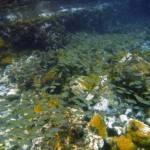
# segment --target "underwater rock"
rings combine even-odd
[[[131,140],[138,146],[143,148],[147,148],[150,149],[150,127],[142,122],[141,122],[137,120],[131,120],[127,123],[126,128],[126,136],[127,134],[129,138],[130,137]]]
[[[127,137],[122,135],[123,136],[116,137],[118,136],[108,138],[107,141],[110,145],[111,149],[112,150],[134,150],[135,148],[135,147],[131,139]]]
[[[88,127],[91,127],[95,129],[96,129],[96,134],[100,136],[104,139],[106,139],[107,135],[107,129],[106,131],[107,128],[104,122],[102,117],[100,115],[96,114],[95,114],[91,120],[88,125],[90,126]]]
[[[119,136],[108,137],[107,140],[107,141],[110,145],[112,150],[127,150],[144,149],[150,149],[150,129],[148,125],[144,124],[144,123],[137,120],[131,119],[127,123],[123,129],[122,127],[123,134]]]
[[[116,121],[116,117],[114,116],[110,116],[112,117],[107,116],[106,118],[106,115],[104,119],[107,126],[107,127],[112,128],[113,128],[113,125]]]
[[[89,149],[98,150],[102,148],[104,144],[104,141],[102,137],[94,134],[89,131],[88,130],[87,136],[85,138],[85,143],[87,143],[87,148]]]
[[[108,109],[109,105],[109,100],[103,97],[101,97],[100,100],[101,101],[92,107],[94,110],[101,111],[107,111],[109,108]]]
[[[120,120],[122,123],[126,123],[128,121],[128,117],[127,116],[122,114],[122,115],[119,116]]]

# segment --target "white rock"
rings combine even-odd
[[[104,119],[106,124],[109,128],[113,128],[113,125],[116,121],[116,117],[114,116],[110,117],[105,117]]]
[[[114,127],[114,128],[117,132],[117,135],[121,135],[122,133],[122,127],[116,127],[118,126]]]
[[[109,104],[109,100],[103,97],[101,97],[100,100],[101,101],[94,106],[93,107],[94,110],[102,111],[106,111],[108,108]]]
[[[90,149],[97,150],[101,149],[104,145],[104,142],[101,136],[96,135],[90,132],[88,132],[88,134],[85,140],[87,142],[89,150]]]
[[[124,123],[125,123],[129,120],[127,116],[123,114],[119,116],[121,122]]]

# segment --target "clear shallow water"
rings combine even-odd
[[[45,104],[45,100],[36,97],[41,97],[40,92],[39,94],[38,89],[34,88],[28,91],[21,90],[20,96],[15,96],[9,97],[10,89],[15,89],[14,86],[9,86],[8,82],[4,80],[4,85],[0,86],[1,90],[6,96],[1,96],[0,107],[0,116],[1,120],[0,133],[1,136],[0,141],[0,147],[8,147],[5,149],[26,149],[24,150],[32,149],[36,149],[35,142],[40,148],[40,141],[38,144],[38,139],[50,136],[45,133],[42,133],[41,130],[46,124],[44,120],[42,120],[43,115],[37,113],[36,115],[35,111],[41,111],[39,105],[41,101]],[[143,40],[147,35],[145,32],[130,34],[112,34],[100,35],[95,33],[91,34],[83,33],[78,33],[72,37],[72,42],[67,45],[64,49],[69,57],[69,58],[65,57],[60,59],[60,65],[64,63],[69,63],[66,65],[76,65],[73,67],[85,66],[83,67],[88,73],[89,69],[88,65],[91,65],[93,71],[88,74],[92,74],[106,75],[107,76],[103,83],[105,85],[107,81],[107,77],[108,70],[110,69],[107,61],[112,58],[114,58],[114,53],[118,53],[121,48],[122,52],[120,54],[123,58],[125,52],[127,55],[129,51],[133,52],[129,50],[132,46],[133,49],[140,48]],[[107,105],[101,103],[95,107],[91,108],[91,113],[93,108],[97,111],[101,110],[109,113],[105,117],[113,117],[115,114],[123,112],[123,113],[127,110],[123,106],[130,107],[126,104],[120,105],[117,110],[114,101],[114,108],[108,110],[108,100],[112,101],[115,95],[109,91],[107,85],[102,92],[97,91],[97,94],[105,96],[104,102]],[[30,62],[30,60],[34,59],[34,55],[32,55],[31,59],[27,58],[22,60],[23,63],[18,64],[18,68]],[[61,97],[65,96],[65,92],[69,92],[64,89],[64,93],[57,94]],[[81,71],[80,75],[77,74],[79,77],[85,74]],[[133,111],[131,117],[136,117]],[[33,68],[35,64],[28,65]],[[103,65],[107,65],[106,69],[103,68]],[[112,45],[116,49],[110,49]],[[142,115],[144,113],[142,109],[140,109]],[[58,117],[60,112],[56,110]],[[97,57],[97,62],[95,65],[95,60]],[[82,94],[88,95],[84,91]],[[91,52],[95,52],[93,56]],[[48,116],[48,119],[50,115],[48,111]],[[34,109],[39,107],[39,110]],[[57,96],[52,94],[51,96]],[[69,82],[73,82],[74,78],[73,80]],[[65,106],[65,111],[67,108]],[[12,68],[13,71],[13,66],[11,66]],[[35,59],[37,61],[36,56]],[[7,74],[11,73],[11,71]],[[46,143],[42,142],[46,145]],[[23,78],[26,79],[26,77]]]
[[[115,94],[113,90],[110,89],[110,87],[114,88],[113,81],[119,82],[122,78],[120,77],[111,76],[112,72],[120,74],[120,73],[125,67],[125,72],[134,68],[126,68],[133,56],[140,57],[146,66],[144,71],[147,73],[149,69],[149,55],[143,55],[149,51],[149,32],[143,25],[142,29],[137,26],[132,26],[132,24],[128,24],[125,26],[130,26],[130,31],[124,28],[118,27],[119,22],[116,23],[116,34],[111,33],[109,34],[99,34],[94,31],[92,32],[80,32],[76,34],[75,33],[70,36],[71,41],[57,49],[53,49],[47,52],[45,51],[34,50],[27,54],[29,55],[19,53],[12,58],[14,62],[6,67],[2,72],[4,71],[8,72],[0,77],[5,77],[0,85],[0,148],[3,149],[26,150],[31,149],[31,150],[40,148],[48,149],[57,145],[57,137],[52,137],[58,133],[63,142],[68,139],[68,130],[73,136],[74,144],[81,145],[85,141],[81,138],[85,136],[83,130],[88,123],[94,112],[97,112],[107,120],[111,118],[116,118],[114,126],[118,125],[121,129],[125,124],[124,120],[120,120],[118,116],[125,115],[128,108],[131,113],[125,117],[126,121],[131,118],[138,119],[145,122],[148,117],[145,111],[145,106],[139,104],[143,102],[147,103],[142,99],[135,110],[133,104],[137,104],[137,101],[128,99],[129,105],[123,97],[119,95],[125,92],[130,95],[129,87],[125,89],[126,84],[123,82],[119,83],[116,88],[120,93]],[[20,20],[30,18],[35,18],[41,16],[45,17],[54,14],[52,13],[73,12],[82,9],[86,9],[90,10],[95,9],[102,9],[107,8],[108,4],[101,5],[96,3],[84,4],[69,3],[66,4],[43,2],[32,5],[11,9],[1,15],[1,18],[8,20]],[[130,82],[131,88],[134,84],[140,88],[141,81]],[[51,55],[57,57],[57,64],[53,63],[54,59]],[[86,113],[88,114],[84,119],[79,115]],[[99,87],[93,88],[93,82],[97,84]],[[132,72],[130,75],[137,79],[138,73],[132,76]],[[110,121],[106,121],[107,125],[114,124]],[[137,62],[135,58],[131,63],[134,67],[134,61]],[[85,100],[94,100],[93,104],[91,105],[91,102]],[[74,132],[76,130],[81,131],[81,134]],[[102,101],[94,107],[91,106],[99,102]],[[82,139],[80,141],[76,141],[77,137]],[[105,24],[112,28],[111,24]],[[11,76],[8,81],[7,75]],[[101,81],[101,77],[103,80],[105,76],[105,81]],[[150,79],[144,77],[145,81]],[[108,81],[109,78],[113,78],[113,80]],[[137,90],[136,87],[130,90]],[[102,82],[104,86],[100,87]],[[79,112],[74,113],[77,109]],[[52,62],[54,66],[50,66]],[[103,95],[103,99],[99,97]],[[85,81],[80,80],[85,78]],[[39,85],[39,80],[42,82]],[[52,41],[55,42],[57,38]],[[8,47],[13,49],[15,47]],[[126,65],[122,64],[123,61]],[[148,86],[149,82],[145,85]],[[59,101],[60,105],[56,102]],[[70,114],[71,111],[74,115]],[[84,107],[90,105],[90,107]],[[88,119],[85,119],[88,115]],[[33,5],[35,9],[33,10]]]

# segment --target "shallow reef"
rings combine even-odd
[[[31,56],[22,55],[18,58],[15,54],[10,65],[7,64],[1,83],[5,83],[9,81],[8,87],[12,89],[11,91],[7,89],[2,89],[8,94],[4,94],[1,98],[7,99],[7,102],[16,104],[13,108],[12,112],[7,112],[2,118],[3,121],[8,120],[7,125],[1,129],[2,141],[1,148],[10,146],[19,148],[26,147],[26,149],[40,149],[41,147],[45,149],[73,149],[80,148],[97,150],[102,148],[107,149],[122,149],[149,148],[149,132],[147,129],[145,134],[141,129],[136,129],[142,126],[147,127],[143,123],[146,119],[148,124],[149,101],[147,100],[138,92],[137,95],[131,92],[131,87],[133,92],[136,92],[137,86],[143,86],[141,93],[145,93],[148,98],[149,92],[149,80],[148,76],[149,72],[149,62],[142,57],[143,53],[139,49],[147,33],[136,32],[136,37],[134,33],[118,34],[112,34],[100,35],[96,33],[89,34],[83,32],[71,35],[70,43],[63,48],[58,49],[55,51],[32,51]],[[129,82],[130,88],[126,86],[123,82]],[[132,72],[128,69],[129,63]],[[131,45],[134,50],[130,49]],[[135,79],[139,81],[131,81]],[[147,113],[144,112],[146,108]],[[137,133],[140,137],[138,139]],[[19,115],[21,117],[15,117]],[[140,139],[140,144],[138,144]]]
[[[149,43],[149,29],[136,26],[132,31],[128,24],[121,27],[116,25],[116,21],[113,25],[113,21],[114,14],[110,14],[113,8],[113,11],[121,5],[115,4],[102,9],[86,10],[82,10],[58,13],[50,16],[33,19],[11,21],[1,25],[0,34],[0,117],[1,121],[0,134],[0,149],[47,150],[74,150],[78,149],[91,150],[130,150],[141,149],[146,150],[150,149],[150,100],[150,65],[149,52],[150,48]]]

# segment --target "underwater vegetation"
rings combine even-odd
[[[1,95],[0,104],[7,105],[0,111],[2,126],[0,132],[2,136],[0,140],[0,149],[30,149],[71,150],[77,149],[94,150],[103,149],[107,143],[110,150],[129,150],[141,148],[149,149],[149,127],[143,123],[150,115],[150,77],[150,71],[149,52],[142,49],[142,46],[148,38],[149,30],[145,28],[142,30],[138,29],[128,30],[129,25],[124,26],[117,20],[119,4],[114,6],[110,5],[101,9],[97,8],[93,9],[87,9],[57,13],[51,16],[35,18],[33,19],[9,21],[5,24],[0,24],[0,65],[4,74],[0,80],[0,92],[4,90],[5,94]],[[141,117],[138,116],[138,112],[142,113],[144,109],[147,112]],[[18,91],[12,95],[8,88]],[[9,112],[4,117],[5,109],[8,107]],[[124,120],[119,118],[122,115],[126,117]],[[13,108],[9,111],[10,106]],[[125,19],[123,15],[121,19]],[[116,126],[119,128],[117,131]]]
[[[40,148],[49,149],[73,149],[81,147],[88,149],[90,144],[94,146],[95,136],[99,137],[99,142],[111,138],[111,140],[106,140],[112,149],[134,149],[134,147],[147,147],[147,142],[142,145],[138,145],[133,132],[129,130],[129,133],[118,136],[110,137],[106,121],[106,113],[102,110],[97,110],[96,114],[93,106],[102,101],[102,96],[105,98],[111,98],[109,101],[109,107],[119,107],[124,111],[126,106],[138,106],[139,111],[144,105],[148,114],[149,98],[148,100],[149,92],[149,62],[143,59],[140,51],[134,51],[133,55],[130,50],[131,44],[134,49],[141,46],[136,44],[138,40],[139,44],[141,35],[136,34],[136,39],[134,34],[120,34],[118,35],[114,34],[102,36],[98,34],[87,34],[84,32],[71,35],[70,44],[66,45],[64,48],[56,49],[56,51],[46,51],[42,52],[35,49],[30,56],[21,55],[20,58],[14,57],[10,65],[7,65],[5,73],[13,84],[15,83],[19,89],[19,93],[21,93],[19,103],[14,107],[12,115],[7,116],[7,119],[14,116],[15,120],[10,120],[6,127],[12,126],[14,128],[8,132],[5,137],[6,139],[10,137],[16,142],[12,145],[20,148],[25,144],[30,148],[36,149]],[[126,142],[125,147],[121,142]],[[107,79],[103,80],[104,76],[107,76]],[[15,117],[21,114],[21,117],[17,118]],[[122,105],[118,106],[120,102]]]

